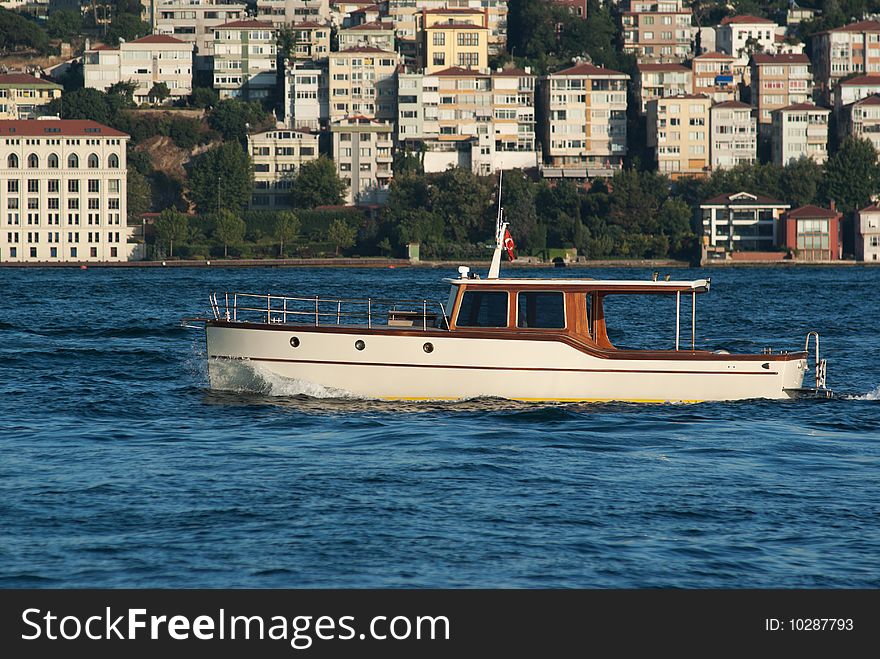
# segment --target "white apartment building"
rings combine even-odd
[[[348,187],[345,200],[348,205],[383,204],[387,199],[390,182],[393,175],[392,167],[393,127],[392,123],[361,116],[351,116],[334,121],[331,126],[333,145],[333,159],[336,164],[338,174]]]
[[[627,124],[626,120],[628,75],[583,62],[559,72],[541,77],[541,96],[545,119],[542,123],[542,140],[544,163],[544,177],[556,177],[566,175],[582,177],[611,176],[620,169],[627,151]]]
[[[825,108],[806,103],[802,103],[775,110],[772,114],[772,163],[779,165],[785,165],[805,157],[809,158],[820,164],[827,160],[828,125],[831,111]]]
[[[319,155],[319,136],[315,132],[292,130],[288,128],[277,128],[248,135],[248,151],[252,159],[254,170],[254,188],[250,207],[259,210],[272,210],[291,207],[291,193],[296,172],[303,163],[317,159]]]
[[[126,181],[127,170],[126,153],[127,134],[89,120],[64,120],[46,118],[35,120],[0,120],[0,262],[113,262],[130,260],[135,245],[128,243]]]
[[[740,65],[745,65],[754,52],[773,52],[775,48],[775,38],[776,30],[779,26],[771,20],[749,15],[741,15],[722,19],[721,23],[716,29],[716,47],[719,51],[735,57]]]
[[[226,0],[153,0],[151,13],[153,33],[172,36],[195,45],[193,65],[197,71],[210,72],[213,66],[212,59],[213,53],[214,27],[246,17],[247,5],[243,2],[233,2]]]
[[[838,131],[841,137],[850,136],[871,141],[875,149],[880,153],[880,95],[872,95],[843,107],[838,119]]]
[[[361,24],[338,30],[338,40],[339,50],[344,50],[355,47],[371,47],[386,51],[395,51],[395,43],[394,24],[390,22],[383,22],[376,21]]]
[[[277,86],[276,43],[276,29],[271,22],[251,20],[230,22],[214,29],[214,87],[218,92],[221,99],[236,97],[252,100],[266,97]]]
[[[855,242],[856,260],[877,263],[880,259],[880,206],[876,202],[860,210],[857,216],[857,233]]]
[[[325,63],[303,62],[292,62],[288,60],[285,65],[284,108],[284,121],[288,128],[310,131],[318,131],[326,128],[329,124],[329,93],[327,68]]]
[[[843,107],[865,98],[876,94],[880,94],[880,73],[876,73],[878,74],[858,76],[841,81],[838,85],[835,97],[835,107],[838,112]]]
[[[294,23],[308,22],[329,23],[332,14],[329,0],[257,0],[257,19],[272,22],[277,28]]]
[[[641,114],[645,114],[647,110],[647,104],[650,100],[670,96],[675,96],[692,93],[693,84],[693,74],[691,68],[677,63],[643,63],[637,65],[639,78],[636,89],[636,94],[639,100]]]
[[[348,116],[362,116],[392,121],[396,118],[396,104],[397,86],[395,77],[398,61],[398,54],[370,47],[355,47],[346,50],[332,53],[329,59],[329,83],[330,119],[334,122]]]
[[[755,163],[757,159],[757,120],[752,114],[752,109],[750,105],[737,101],[726,101],[712,106],[709,111],[710,117],[710,153],[712,170],[732,168],[738,165]]]
[[[656,166],[659,172],[674,178],[684,175],[703,176],[707,174],[710,161],[710,143],[709,139],[711,99],[703,95],[683,95],[650,100],[647,106],[647,145],[654,150]]]
[[[137,104],[149,102],[151,89],[159,82],[165,83],[170,93],[168,102],[183,99],[192,93],[193,67],[193,44],[167,35],[149,35],[130,42],[121,41],[118,49],[100,48],[86,50],[83,56],[84,87],[104,91],[117,82],[133,82],[137,84],[133,97]]]

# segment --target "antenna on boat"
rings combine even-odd
[[[498,279],[499,275],[502,250],[504,246],[504,238],[508,223],[504,221],[504,214],[502,204],[503,168],[499,172],[498,197],[498,207],[496,221],[496,242],[487,278],[490,279]]]

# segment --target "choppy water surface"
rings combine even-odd
[[[204,312],[210,290],[445,298],[447,269],[2,269],[0,281],[4,299],[0,341],[0,587],[880,587],[880,268],[843,268],[676,270],[674,279],[712,275],[713,291],[698,300],[699,347],[736,351],[802,347],[806,330],[819,329],[831,385],[841,396],[831,401],[756,401],[686,405],[540,405],[488,400],[443,404],[382,404],[370,401],[320,398],[304,384],[262,377],[259,393],[213,392],[207,388],[202,334],[179,327],[180,318]],[[623,346],[647,336],[661,348],[673,342],[674,311],[619,304],[614,313],[631,316],[613,337]],[[643,270],[527,270],[522,276],[651,277]]]

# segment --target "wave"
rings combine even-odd
[[[277,374],[264,365],[246,360],[235,361],[223,360],[215,360],[210,363],[211,388],[239,393],[253,393],[273,397],[300,397],[340,399],[363,399],[365,398],[344,390],[325,386],[304,380],[288,378]]]
[[[855,400],[870,400],[875,401],[880,400],[880,384],[875,389],[863,395],[857,395],[845,396],[846,399]]]

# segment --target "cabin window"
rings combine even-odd
[[[518,297],[518,328],[534,328],[561,329],[565,327],[565,313],[563,292],[552,292],[539,291],[535,292],[519,292]]]
[[[508,296],[507,292],[487,291],[464,291],[457,320],[457,326],[464,327],[507,327]]]

